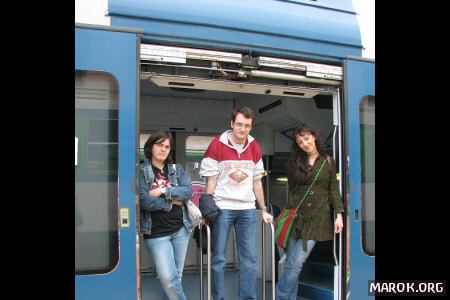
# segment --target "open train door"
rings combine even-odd
[[[347,156],[345,159],[347,164],[346,189],[347,221],[347,239],[346,256],[347,268],[346,272],[347,296],[350,291],[350,299],[369,299],[368,292],[368,280],[375,280],[375,61],[357,57],[348,57],[344,62],[345,106],[346,110],[345,133],[344,137]]]
[[[131,30],[116,27],[76,24],[75,29],[75,190],[75,296],[76,300],[99,299],[138,299],[138,286],[136,244],[136,156],[136,106],[138,86],[139,35]]]

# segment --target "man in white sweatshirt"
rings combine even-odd
[[[239,279],[239,299],[256,299],[256,278],[258,270],[256,247],[256,214],[255,199],[262,210],[262,218],[265,223],[273,222],[273,216],[269,214],[264,201],[264,194],[261,179],[264,173],[264,169],[260,147],[253,137],[249,135],[253,123],[254,115],[250,108],[243,106],[234,109],[231,116],[231,129],[218,136],[212,141],[204,155],[200,168],[200,175],[207,178],[205,194],[212,194],[215,204],[223,211],[218,216],[212,229],[212,255],[211,259],[212,293],[214,300],[224,300],[224,276],[226,261],[226,253],[229,235],[232,225],[235,229],[237,248],[240,268]]]

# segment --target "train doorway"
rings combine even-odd
[[[342,69],[338,66],[324,65],[259,56],[247,57],[243,54],[165,46],[141,44],[140,97],[138,119],[141,161],[145,159],[143,152],[144,143],[153,130],[166,130],[173,134],[176,146],[174,160],[183,165],[194,187],[194,199],[203,193],[205,181],[198,174],[200,162],[207,147],[214,137],[229,129],[231,112],[236,106],[245,105],[254,110],[255,118],[251,135],[257,140],[261,148],[266,175],[263,179],[266,204],[275,216],[283,209],[287,199],[287,181],[284,166],[289,157],[293,129],[305,123],[316,129],[327,142],[327,151],[337,162],[337,169],[341,170],[340,153],[340,114]],[[335,241],[319,243],[312,252],[299,279],[299,297],[317,299],[334,299],[340,292],[341,267],[342,239],[337,237]],[[162,291],[150,256],[142,240],[139,244],[140,284],[142,300],[162,300]],[[188,299],[200,299],[199,270],[207,265],[199,266],[199,250],[195,240],[192,236],[187,253],[183,276],[183,285]],[[232,231],[228,245],[226,286],[237,287],[238,260]],[[277,264],[276,279],[282,270],[283,249],[276,249]],[[266,268],[266,289],[271,290],[270,268]],[[234,299],[237,288],[229,288],[229,299]],[[263,276],[260,262],[259,286]],[[259,261],[262,262],[261,252],[258,248]],[[267,246],[270,250],[270,239],[266,239]],[[261,300],[261,289],[257,288],[258,295]],[[258,242],[263,233],[259,230]]]

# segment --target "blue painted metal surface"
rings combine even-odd
[[[350,1],[346,1],[324,0],[317,1],[305,0],[276,0],[278,1],[282,1],[300,4],[331,9],[346,12],[356,13],[355,12],[354,8],[353,10],[352,2]]]
[[[136,245],[135,202],[135,193],[130,191],[130,184],[135,175],[135,126],[136,72],[136,34],[75,28],[75,68],[82,70],[93,70],[107,72],[113,75],[119,84],[119,207],[129,207],[129,218],[130,224],[129,228],[120,229],[120,244],[119,263],[116,268],[109,273],[98,275],[83,275],[75,276],[75,295],[77,300],[98,299],[137,299]]]
[[[360,102],[363,97],[369,95],[375,96],[375,63],[352,60],[347,60],[346,65],[348,116],[348,132],[350,164],[350,183],[355,187],[350,192],[350,211],[348,212],[350,216],[350,299],[373,299],[368,296],[368,280],[375,280],[375,257],[369,257],[363,253],[361,242],[361,182],[360,127]],[[355,209],[359,212],[358,221],[355,220]]]
[[[200,0],[194,1],[172,0],[154,0],[150,2],[145,0],[108,0],[108,12],[111,17],[111,25],[144,29],[143,40],[164,43],[229,50],[256,52],[261,55],[273,55],[294,58],[307,58],[324,61],[341,62],[349,55],[360,56],[362,47],[358,23],[350,0],[337,2],[324,1],[313,5],[304,1],[293,2],[268,0],[236,0],[218,1]]]

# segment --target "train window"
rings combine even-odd
[[[186,149],[185,153],[186,169],[187,175],[191,182],[200,182],[204,183],[206,181],[199,175],[199,171],[201,160],[209,145],[214,138],[214,136],[188,136],[186,139]]]
[[[117,81],[111,74],[102,72],[75,70],[75,135],[76,139],[75,192],[75,274],[100,274],[109,272],[117,265],[119,258],[118,231],[118,108],[119,101],[118,96],[119,87]]]
[[[375,96],[364,96],[360,103],[360,126],[361,160],[361,187],[362,201],[361,205],[362,247],[365,254],[371,256],[375,256]]]
[[[206,180],[200,176],[199,171],[202,158],[212,140],[216,137],[214,136],[188,136],[186,139],[185,164],[186,173],[193,186],[194,194],[192,200],[197,206],[199,203],[199,199],[205,190]]]

